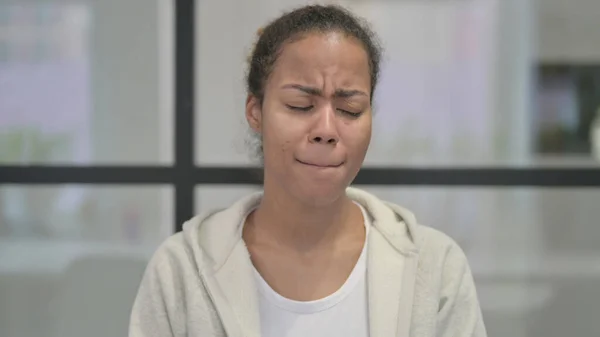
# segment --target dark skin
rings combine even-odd
[[[371,86],[367,54],[359,42],[338,32],[308,34],[301,39],[285,45],[266,84],[263,103],[251,95],[247,98],[246,117],[249,125],[257,132],[262,134],[264,154],[264,196],[258,208],[247,218],[243,233],[243,238],[249,250],[253,264],[273,289],[286,298],[302,301],[316,300],[327,296],[338,290],[348,277],[356,263],[365,242],[364,220],[361,211],[345,194],[345,190],[358,172],[363,162],[370,142],[372,118],[370,92]]]

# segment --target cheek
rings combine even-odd
[[[292,144],[296,141],[301,133],[298,131],[298,124],[286,117],[286,114],[279,113],[279,114],[273,111],[269,111],[264,117],[262,121],[263,139],[263,147],[269,150],[268,152],[273,156],[279,156],[291,151]]]
[[[358,124],[346,129],[346,143],[348,147],[348,151],[354,156],[358,157],[359,156],[364,157],[369,146],[371,138],[371,123],[369,119],[363,123]]]

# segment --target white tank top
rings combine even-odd
[[[367,239],[355,266],[345,283],[334,293],[324,298],[312,301],[297,301],[288,299],[275,292],[255,269],[255,274],[260,293],[259,299],[260,303],[261,335],[263,337],[365,337],[369,337],[368,306],[368,295],[366,275],[367,265]],[[365,209],[359,205],[365,220],[366,239],[368,237],[370,221]]]

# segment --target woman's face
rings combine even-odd
[[[372,118],[370,99],[371,84],[367,54],[359,42],[340,33],[333,32],[325,34],[315,33],[285,45],[266,84],[262,107],[255,97],[248,97],[246,115],[252,128],[262,134],[264,155],[265,185],[272,184],[311,204],[324,205],[340,197],[359,171],[370,143]]]

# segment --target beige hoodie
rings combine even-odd
[[[151,260],[141,283],[131,316],[129,337],[260,337],[259,299],[250,258],[241,236],[243,217],[259,203],[262,195],[257,193],[240,200],[227,209],[198,216],[185,223],[183,231],[172,236],[161,245]],[[455,242],[441,232],[418,224],[413,214],[399,206],[382,201],[370,194],[354,188],[348,188],[347,193],[349,197],[364,206],[371,218],[373,226],[369,235],[367,271],[370,337],[473,337],[485,337],[486,333],[471,273],[465,255]]]

